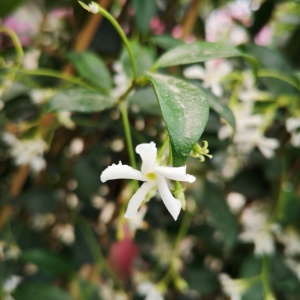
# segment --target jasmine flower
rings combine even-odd
[[[141,172],[127,165],[123,165],[120,161],[118,165],[113,164],[105,169],[100,176],[101,181],[104,182],[115,179],[133,179],[143,181],[143,183],[130,200],[125,214],[125,218],[131,218],[135,216],[142,202],[145,198],[148,192],[154,188],[157,188],[166,207],[174,219],[176,220],[180,212],[182,206],[181,201],[173,197],[172,193],[170,191],[165,178],[181,181],[186,181],[191,183],[195,181],[195,177],[186,173],[186,166],[178,167],[173,167],[161,166],[156,162],[157,150],[155,142],[141,144],[136,147],[136,153],[140,155],[142,160]]]

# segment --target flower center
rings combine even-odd
[[[156,174],[155,174],[151,172],[150,172],[146,174],[147,179],[152,180],[156,180]]]

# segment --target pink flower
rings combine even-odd
[[[12,30],[17,34],[22,46],[29,46],[31,42],[31,33],[35,31],[35,25],[26,21],[25,21],[13,16],[9,17],[4,20],[3,26],[8,28]]]
[[[165,31],[165,26],[163,22],[162,22],[158,16],[154,16],[151,20],[150,25],[150,27],[153,33],[157,35],[160,35],[164,33]]]
[[[254,40],[257,45],[264,46],[269,45],[272,40],[273,31],[272,30],[270,27],[270,26],[267,25],[263,27],[255,37]]]
[[[172,30],[172,33],[171,33],[174,38],[178,39],[182,37],[182,27],[180,25],[176,25]],[[192,35],[191,35],[187,37],[186,36],[185,41],[187,43],[191,43],[195,41],[195,37]]]
[[[206,37],[207,41],[216,42],[222,41],[231,44],[235,45],[240,44],[246,42],[248,38],[246,30],[242,26],[237,24],[236,21],[237,20],[246,27],[250,24],[250,11],[246,6],[240,5],[235,4],[233,5],[228,5],[224,7],[217,10],[212,11],[207,18],[206,23]]]
[[[73,14],[73,9],[69,8],[65,8],[61,7],[62,8],[57,8],[53,10],[49,13],[49,17],[57,19],[59,19],[72,16]]]

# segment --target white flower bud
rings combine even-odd
[[[97,14],[99,10],[98,5],[95,3],[93,2],[89,4],[90,12],[94,14]]]

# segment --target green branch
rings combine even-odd
[[[137,79],[137,72],[135,62],[131,48],[131,47],[127,38],[123,30],[113,16],[99,5],[97,3],[93,2],[88,6],[82,2],[78,1],[79,3],[82,7],[90,12],[95,13],[94,9],[98,7],[98,13],[100,14],[109,20],[116,30],[120,36],[128,52],[130,58],[133,75],[135,82]]]

